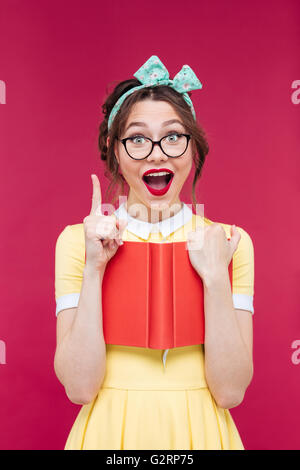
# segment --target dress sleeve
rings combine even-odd
[[[232,293],[234,308],[251,311],[254,315],[253,297],[254,299],[254,249],[252,240],[249,234],[241,227],[237,227],[241,237],[237,248],[233,255],[233,265],[232,288]]]
[[[85,249],[83,232],[80,224],[66,226],[57,238],[55,249],[55,288],[56,310],[56,315],[62,310],[69,308],[77,307],[79,300],[83,276],[83,271],[85,263]]]

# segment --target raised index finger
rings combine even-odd
[[[100,183],[98,178],[97,175],[93,174],[91,176],[92,178],[93,186],[92,205],[90,215],[102,215],[101,205],[102,201],[101,190]]]

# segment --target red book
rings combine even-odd
[[[105,343],[110,344],[143,347],[158,349],[165,349],[190,345],[203,344],[205,328],[204,315],[204,298],[202,281],[190,262],[186,242],[163,243],[133,242],[124,241],[107,265],[103,279],[102,292],[103,328]],[[230,283],[232,288],[232,259],[228,267]]]

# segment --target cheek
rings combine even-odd
[[[178,168],[178,172],[179,172],[181,177],[183,178],[187,178],[192,168],[193,163],[192,156],[191,158],[190,156],[183,161],[182,161],[180,166]]]
[[[125,158],[124,161],[121,157],[120,162],[120,170],[126,180],[132,184],[139,178],[139,169],[136,164],[134,166],[135,161],[131,161]]]
[[[126,157],[126,155],[124,155],[124,151],[122,149],[118,154],[119,165],[120,171],[121,169],[123,174],[124,172],[124,174],[128,172],[128,167],[130,163]]]

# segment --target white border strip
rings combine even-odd
[[[245,294],[233,293],[232,296],[233,300],[234,308],[239,309],[247,310],[252,312],[252,314],[254,314],[253,297],[253,296]]]
[[[65,309],[77,307],[79,302],[80,293],[73,293],[71,294],[67,294],[59,297],[56,302],[56,317],[60,311]]]

